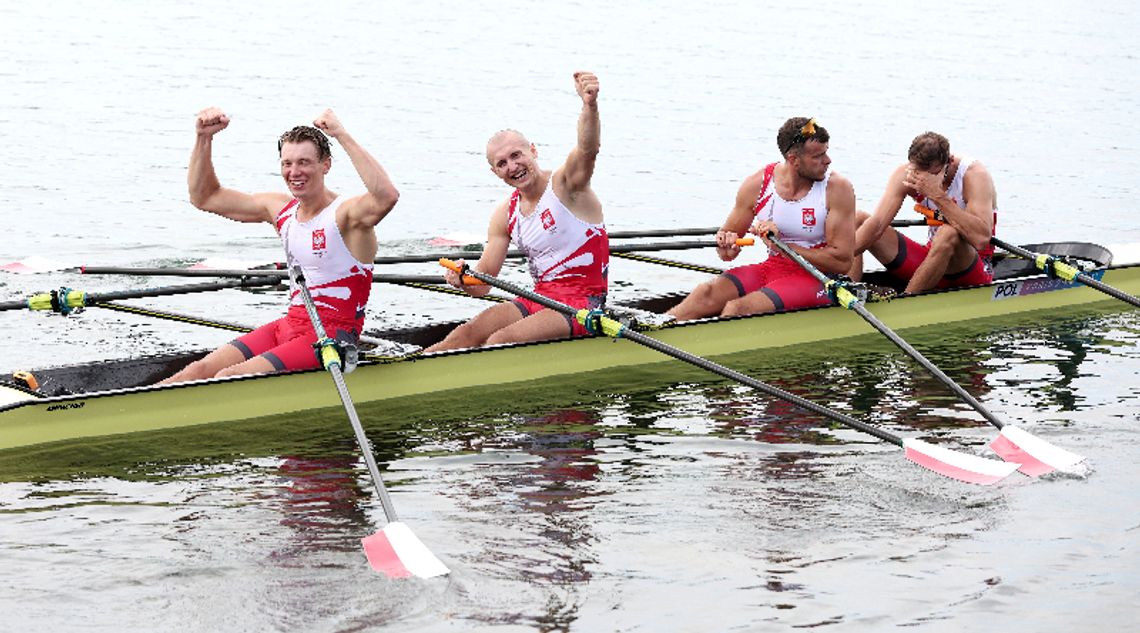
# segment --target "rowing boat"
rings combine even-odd
[[[196,352],[41,369],[32,372],[40,387],[33,391],[16,379],[0,379],[0,450],[77,439],[245,420],[340,406],[323,370],[205,380],[166,386],[151,384],[204,354]],[[473,387],[484,387],[672,361],[642,346],[603,337],[571,339],[392,357],[365,357],[345,381],[357,403],[369,403]],[[871,312],[891,328],[901,330],[1017,314],[1045,314],[1072,307],[1112,301],[1103,294],[1082,285],[1034,274],[1024,266],[997,267],[997,280],[989,285],[932,292],[868,304]],[[872,328],[840,307],[830,306],[756,316],[674,323],[647,333],[654,338],[703,357],[724,357],[735,353],[826,341],[871,334]],[[1133,246],[1115,248],[1115,263],[1090,274],[1126,292],[1140,293],[1140,250]],[[440,323],[428,327],[383,333],[392,340],[420,345],[439,339]],[[680,297],[675,294],[632,306],[644,310],[661,311]]]

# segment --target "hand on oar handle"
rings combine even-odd
[[[463,259],[453,260],[445,258],[440,258],[439,263],[448,270],[445,276],[446,282],[455,287],[460,288],[464,285],[485,285],[484,282],[469,275],[463,275],[461,280],[460,275],[467,267]]]
[[[939,210],[931,209],[922,204],[916,203],[914,206],[914,210],[926,218],[926,224],[930,226],[940,226],[945,224],[944,219]]]

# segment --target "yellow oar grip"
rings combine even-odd
[[[28,298],[28,306],[30,310],[52,310],[52,298],[50,293],[40,293]]]
[[[321,348],[320,357],[323,367],[327,370],[331,365],[336,364],[343,367],[343,363],[338,353],[333,345],[325,345]]]
[[[858,301],[858,298],[852,293],[844,287],[840,286],[836,291],[837,302],[845,308],[850,309],[852,305]]]
[[[597,317],[597,322],[601,327],[602,333],[610,337],[616,338],[620,336],[622,330],[625,326],[617,320],[604,316]],[[587,309],[580,309],[575,315],[576,320],[588,329],[591,327],[587,323],[593,316],[594,311]]]
[[[462,273],[462,268],[456,262],[447,258],[442,258],[438,261],[440,265],[457,273]],[[461,282],[465,285],[486,285],[483,281],[469,275],[464,275]]]

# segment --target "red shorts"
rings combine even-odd
[[[904,280],[910,280],[919,266],[926,257],[929,251],[929,244],[920,244],[898,232],[898,254],[894,260],[885,266],[887,271],[894,277]],[[990,258],[976,254],[973,262],[969,268],[959,272],[946,274],[935,287],[940,289],[947,288],[982,285],[991,283],[993,279],[993,272]]]
[[[732,281],[741,297],[753,292],[760,291],[770,299],[778,311],[825,305],[829,305],[831,301],[821,283],[796,262],[782,255],[770,255],[768,259],[759,263],[733,268],[724,272],[723,276]]]
[[[300,313],[291,309],[286,316],[266,324],[230,342],[242,352],[246,360],[260,355],[270,362],[277,371],[312,369],[320,366],[313,345],[316,341],[316,334],[307,313]],[[342,341],[357,343],[362,328],[359,322],[345,322],[332,319],[322,314],[322,324],[330,337]]]
[[[535,289],[536,293],[569,306],[576,309],[600,309],[605,307],[606,294],[585,295],[581,289],[562,286],[555,284],[538,284]],[[547,308],[539,303],[520,297],[513,300],[514,305],[518,308],[524,318]],[[586,328],[573,317],[565,315],[571,336],[580,336],[588,334]]]

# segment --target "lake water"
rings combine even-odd
[[[1140,417],[1140,313],[1103,305],[1093,310],[908,333],[906,338],[999,415],[1091,460],[1089,477],[1016,478],[993,488],[970,487],[932,475],[905,461],[897,450],[691,369],[671,365],[360,410],[402,517],[454,571],[446,580],[392,582],[368,570],[357,541],[383,522],[342,412],[8,452],[0,458],[0,630],[618,631],[960,630],[1067,631],[1130,629],[1138,615],[1140,523],[1136,442]],[[389,171],[403,196],[379,230],[386,255],[428,250],[430,237],[483,232],[492,205],[507,193],[482,158],[487,136],[507,126],[535,140],[544,166],[557,166],[573,142],[579,106],[570,74],[588,68],[600,75],[603,148],[595,180],[612,231],[719,225],[742,178],[776,157],[775,131],[790,116],[814,116],[830,131],[833,168],[853,180],[860,208],[870,209],[915,134],[933,128],[991,169],[1000,195],[999,235],[1012,242],[1075,240],[1111,244],[1140,241],[1134,208],[1140,196],[1140,93],[1132,86],[1140,72],[1140,10],[1132,2],[961,2],[954,5],[828,1],[800,7],[727,2],[397,3],[53,2],[0,4],[0,125],[9,158],[0,198],[11,229],[0,245],[0,264],[36,255],[75,265],[184,265],[207,257],[276,262],[281,248],[268,226],[242,226],[192,209],[184,185],[196,111],[213,104],[227,109],[234,121],[217,139],[214,156],[223,184],[248,191],[279,190],[275,136],[330,107]],[[908,436],[928,434],[981,454],[993,431],[884,341],[865,336],[833,346],[730,359],[733,367]],[[76,318],[6,311],[0,365],[5,370],[219,345],[230,333],[90,310]],[[375,327],[471,316],[484,304],[377,285],[368,319]],[[282,310],[280,294],[229,291],[139,303],[246,323],[261,323]],[[0,276],[2,301],[61,286],[94,291],[164,285],[167,279],[56,274]],[[619,260],[612,267],[614,299],[690,288],[703,276]],[[336,148],[330,182],[340,192],[360,190],[347,158]],[[391,272],[433,274],[427,264],[392,267]],[[676,257],[715,264],[707,252]]]

